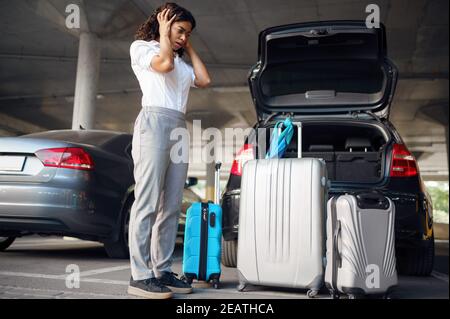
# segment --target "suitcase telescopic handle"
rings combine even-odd
[[[217,162],[215,165],[215,188],[214,203],[216,204],[220,204],[220,169],[222,164],[221,162]]]
[[[293,122],[293,125],[297,126],[298,130],[297,137],[297,146],[298,158],[302,158],[302,140],[301,136],[302,130],[302,123],[300,122]]]

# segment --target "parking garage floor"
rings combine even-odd
[[[126,293],[130,272],[129,262],[125,260],[114,260],[107,257],[101,244],[92,242],[56,237],[32,237],[19,238],[7,251],[0,253],[0,299],[135,299]],[[437,241],[436,248],[436,261],[435,270],[430,277],[399,277],[399,286],[392,298],[397,299],[449,299],[448,275],[449,267],[448,259],[449,249],[448,241]],[[221,280],[222,288],[217,290],[210,288],[195,288],[194,293],[189,295],[175,295],[175,298],[188,299],[298,299],[306,299],[306,291],[299,290],[277,289],[270,287],[253,287],[251,291],[239,293],[236,289],[238,278],[235,269],[223,267]],[[177,273],[181,273],[181,265],[182,245],[177,245],[174,257],[174,265],[173,270]],[[69,277],[75,268],[79,268],[81,280],[78,287]],[[329,298],[328,294],[321,294],[318,298]]]

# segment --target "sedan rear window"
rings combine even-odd
[[[86,131],[65,130],[61,131],[52,131],[37,133],[30,134],[22,136],[23,137],[37,138],[57,140],[90,145],[97,146],[99,147],[106,143],[110,140],[117,136],[123,134],[118,132],[98,131]]]

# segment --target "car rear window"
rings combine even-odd
[[[37,138],[57,140],[90,145],[100,147],[105,144],[106,144],[112,139],[123,134],[118,132],[96,131],[76,131],[68,130],[66,131],[52,131],[37,133],[30,134],[22,136],[23,137]]]
[[[313,61],[285,64],[270,66],[263,72],[261,80],[262,86],[262,93],[267,97],[271,97],[295,94],[303,94],[309,91],[325,91],[329,90],[337,92],[372,94],[382,91],[383,87],[384,73],[379,63],[371,61],[349,61]]]

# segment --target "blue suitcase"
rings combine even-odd
[[[220,163],[217,162],[215,174],[215,203],[211,202],[206,203],[194,202],[187,211],[184,240],[183,267],[183,274],[188,283],[192,283],[194,279],[201,281],[212,282],[214,288],[219,288],[219,281],[221,273],[221,248],[222,226],[222,210],[219,204],[219,198],[220,194],[219,187],[219,179]]]

